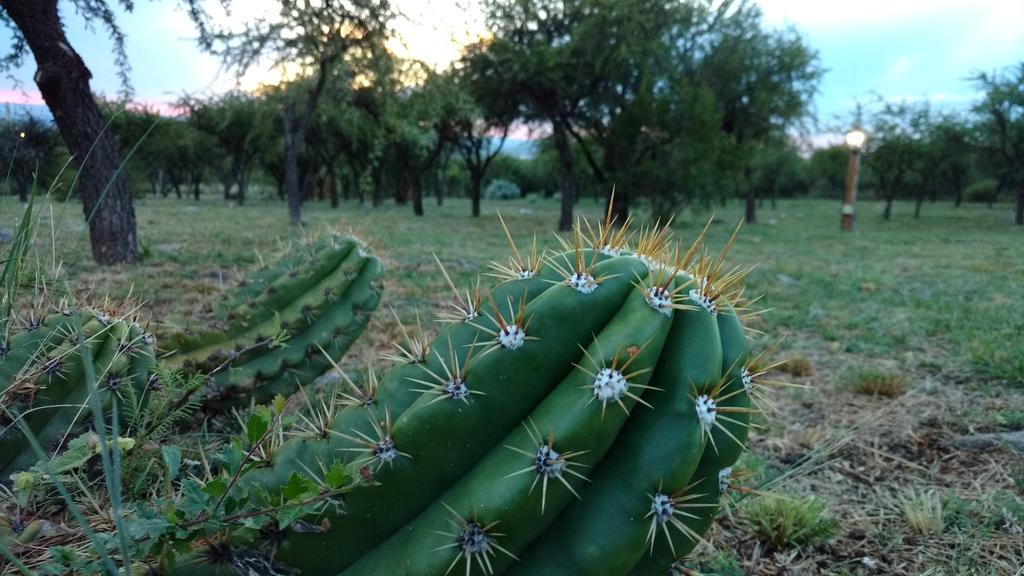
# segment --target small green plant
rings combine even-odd
[[[518,199],[522,196],[520,188],[514,183],[510,181],[498,178],[491,181],[486,188],[484,194],[485,198],[495,200],[505,200]]]
[[[826,503],[817,497],[766,495],[743,507],[744,516],[759,539],[777,548],[782,548],[818,545],[832,538],[836,534],[837,522],[828,515]]]
[[[910,385],[910,380],[905,374],[875,369],[866,369],[856,372],[850,377],[849,384],[850,389],[859,394],[895,398],[903,395],[908,389]]]
[[[909,526],[917,533],[923,536],[934,536],[942,533],[945,525],[941,496],[933,490],[924,490],[912,489],[898,497],[899,506],[903,513]]]

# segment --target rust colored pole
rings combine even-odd
[[[841,229],[847,231],[852,231],[854,226],[855,213],[854,204],[856,197],[858,178],[860,159],[861,154],[859,149],[853,149],[850,154],[846,179],[846,184],[841,213]]]

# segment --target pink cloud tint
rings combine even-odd
[[[45,106],[45,102],[37,90],[0,89],[0,105],[4,104],[23,105],[41,105]],[[136,109],[146,109],[162,116],[168,117],[181,116],[185,111],[183,108],[168,102],[151,102],[141,101],[129,104],[129,108]]]

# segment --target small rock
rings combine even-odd
[[[165,254],[176,254],[181,252],[183,248],[183,244],[177,243],[168,243],[166,244],[157,244],[152,247],[152,251]]]
[[[800,283],[797,279],[785,274],[779,273],[777,275],[777,279],[780,284],[784,286],[794,286]]]
[[[1024,430],[1017,430],[1019,431],[997,433],[981,434],[977,434],[961,436],[954,440],[954,444],[959,448],[964,450],[979,451],[983,451],[991,448],[997,445],[1004,444],[1018,452],[1024,453]]]
[[[0,243],[9,243],[13,242],[15,235],[14,230],[7,228],[0,228]]]

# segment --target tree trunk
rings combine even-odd
[[[372,175],[373,185],[372,207],[377,207],[381,205],[383,201],[383,196],[384,192],[383,187],[383,167],[379,164],[374,166]]]
[[[328,179],[329,177],[328,188],[331,208],[338,208],[339,204],[338,178],[337,167],[332,161],[328,165]]]
[[[1021,187],[1017,193],[1017,199],[1015,220],[1015,224],[1024,226],[1024,187]]]
[[[926,193],[923,191],[917,195],[916,203],[914,215],[914,219],[919,219],[920,217],[921,209],[925,199]]]
[[[419,216],[424,216],[424,210],[422,198],[422,191],[421,178],[415,177],[410,181],[409,191],[412,201],[414,215]]]
[[[221,176],[221,181],[223,188],[223,195],[225,202],[229,201],[231,198],[231,191],[233,187],[233,179],[230,175],[226,174]]]
[[[750,167],[744,169],[744,179],[747,189],[746,193],[745,216],[745,223],[752,224],[756,222],[756,207],[757,193],[752,181],[752,175]]]
[[[482,192],[482,186],[483,174],[471,174],[471,193],[472,215],[474,217],[479,217]]]
[[[198,180],[193,180],[193,188],[192,192],[193,194],[194,200],[199,201],[201,192],[200,187],[201,182]]]
[[[300,182],[298,159],[299,137],[294,103],[290,100],[285,103],[283,114],[283,130],[285,154],[284,159],[284,176],[283,181],[285,194],[288,202],[289,220],[292,225],[299,225],[301,221],[302,193]]]
[[[21,203],[28,203],[31,185],[31,180],[28,178],[19,178],[14,182],[18,192],[18,196]]]
[[[625,222],[629,215],[630,203],[630,196],[627,191],[620,189],[617,190],[613,188],[607,199],[605,209],[605,213],[610,215],[612,220],[620,225]]]
[[[558,226],[558,230],[567,231],[571,229],[573,224],[573,212],[576,189],[573,154],[567,136],[565,126],[559,121],[553,124],[554,139],[559,158],[562,186],[561,211]]]
[[[89,86],[91,74],[81,57],[71,48],[60,19],[56,0],[0,0],[0,4],[21,32],[38,65],[34,79],[79,170],[79,192],[89,227],[92,256],[97,263],[105,265],[136,262],[138,254],[135,214],[127,174],[117,172],[122,160],[113,132],[104,129],[106,124]]]
[[[435,192],[436,204],[439,207],[443,206],[445,194],[446,194],[446,183],[447,185],[445,174],[446,170],[442,168],[437,171],[436,186]]]
[[[889,221],[891,218],[892,207],[894,194],[891,189],[887,189],[885,193],[885,197],[886,203],[883,215],[884,221]]]
[[[237,199],[239,206],[244,205],[247,195],[248,186],[250,175],[250,170],[246,167],[240,170],[238,181],[238,188]]]

